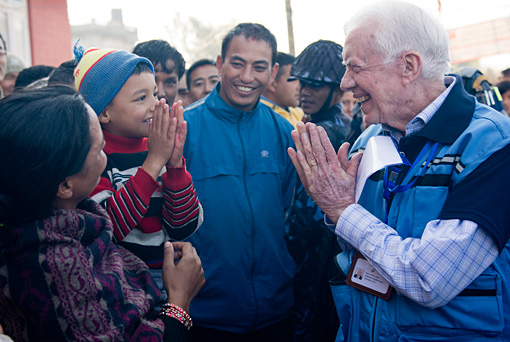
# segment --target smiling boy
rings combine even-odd
[[[178,103],[174,103],[170,114],[165,99],[158,100],[155,95],[157,91],[152,64],[146,59],[125,51],[98,49],[89,49],[82,56],[74,72],[76,88],[97,114],[104,134],[106,144],[104,151],[107,156],[107,165],[99,184],[91,195],[92,199],[104,206],[112,219],[115,240],[147,263],[159,283],[163,258],[164,242],[172,239],[181,240],[188,237],[196,231],[202,222],[202,210],[194,189],[191,176],[186,170],[182,152],[186,131],[186,123],[182,117],[183,107]]]

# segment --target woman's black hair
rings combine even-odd
[[[73,87],[75,86],[74,81],[75,81],[74,76],[74,69],[76,68],[77,62],[74,58],[73,60],[66,61],[62,63],[55,69],[50,73],[48,81],[48,86],[61,85],[65,85]]]
[[[89,116],[84,100],[73,88],[64,85],[16,92],[0,101],[0,159],[2,163],[0,170],[0,225],[21,223],[46,216],[56,196],[59,184],[68,177],[81,171],[92,143],[90,135]]]

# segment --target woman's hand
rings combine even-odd
[[[192,300],[205,283],[204,273],[200,259],[194,247],[188,242],[166,242],[164,248],[163,279],[164,286],[168,295],[168,302],[179,306],[189,313],[189,305]]]

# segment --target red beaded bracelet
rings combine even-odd
[[[162,305],[162,309],[159,314],[159,316],[165,316],[170,317],[176,319],[181,323],[185,325],[185,327],[189,330],[192,326],[193,325],[192,320],[189,314],[183,309],[175,304],[166,303]]]

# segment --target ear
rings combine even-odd
[[[218,70],[218,74],[220,75],[221,78],[223,65],[223,60],[221,56],[222,55],[218,55],[217,57],[216,64]]]
[[[403,58],[404,63],[403,78],[403,85],[406,86],[414,81],[420,74],[422,66],[422,60],[421,55],[417,52],[413,51],[409,51],[404,53]]]
[[[279,64],[277,63],[276,62],[272,68],[271,77],[271,81],[275,81],[274,80],[279,69]]]
[[[98,119],[101,124],[106,124],[110,122],[110,118],[109,114],[107,110],[108,107],[107,107],[99,114]]]
[[[276,91],[276,83],[275,79],[271,79],[266,89],[266,91],[270,92],[271,93],[275,93]]]
[[[67,200],[73,197],[73,182],[69,177],[59,184],[57,191],[56,197],[62,200]]]

